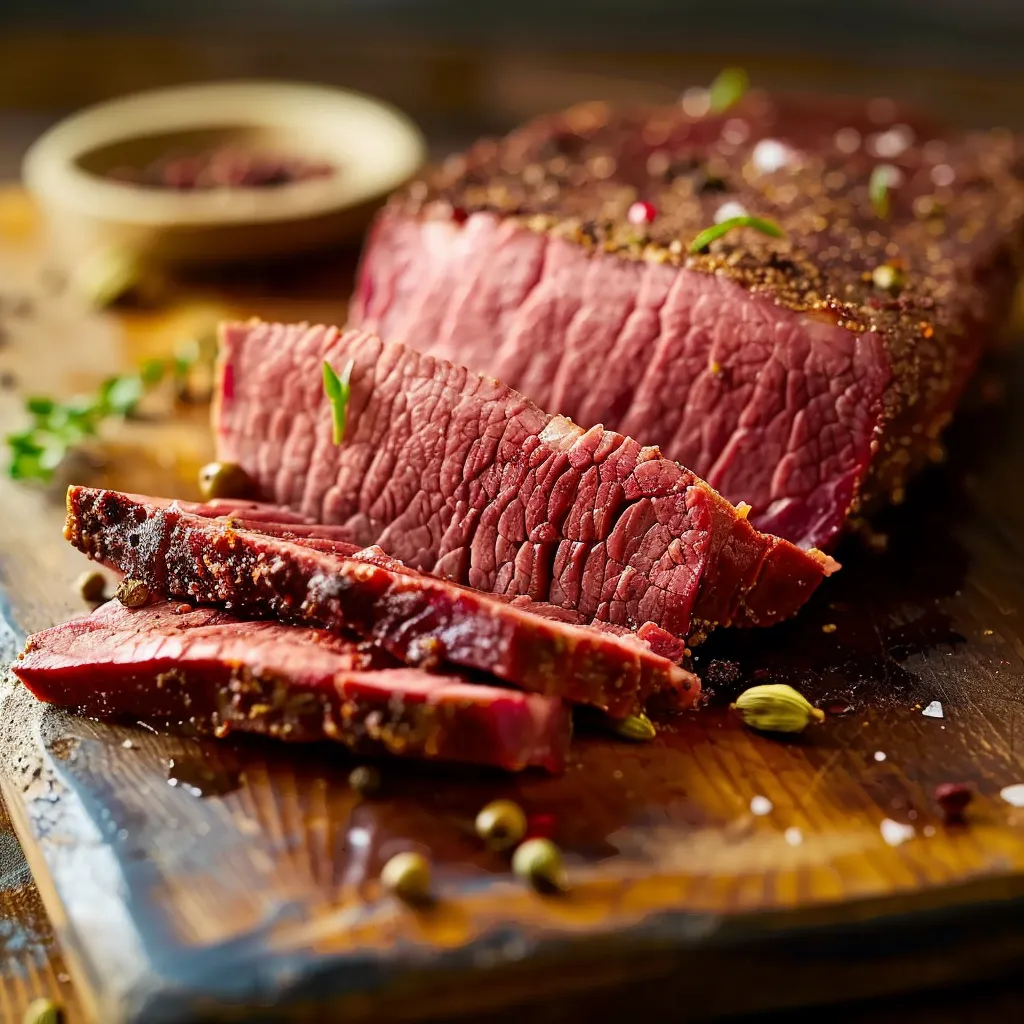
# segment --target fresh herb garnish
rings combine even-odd
[[[754,229],[766,235],[777,238],[785,238],[785,233],[779,225],[773,221],[755,216],[745,215],[727,219],[700,232],[692,241],[689,248],[691,254],[700,253],[707,249],[710,244],[736,228],[747,227]]]
[[[747,72],[741,67],[730,67],[722,70],[716,77],[710,86],[708,91],[709,111],[714,114],[720,114],[731,108],[743,97],[749,86],[749,80]]]
[[[878,217],[882,219],[887,219],[890,211],[890,201],[889,190],[897,183],[898,170],[890,164],[880,164],[873,169],[868,184],[869,197],[873,208]]]
[[[342,444],[347,424],[347,407],[350,394],[350,377],[353,369],[354,361],[349,359],[340,377],[325,359],[323,366],[323,375],[324,391],[332,407],[333,425],[333,444],[338,445]]]
[[[42,395],[26,398],[25,410],[31,418],[30,427],[7,436],[9,452],[8,474],[13,479],[47,482],[70,450],[83,441],[97,436],[103,423],[114,418],[124,418],[132,415],[147,392],[169,377],[182,384],[198,357],[198,346],[193,354],[177,355],[169,359],[151,359],[142,364],[137,373],[107,378],[93,396],[76,396],[65,403]]]

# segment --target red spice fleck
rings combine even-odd
[[[456,206],[452,208],[451,218],[454,223],[461,224],[467,220],[469,215],[467,210],[462,207]]]
[[[550,813],[539,813],[528,816],[527,823],[526,838],[553,838],[556,828],[556,822],[555,815]]]
[[[627,214],[627,218],[632,225],[641,226],[654,222],[657,212],[653,204],[649,202],[640,200],[635,202],[630,206]]]
[[[934,797],[943,812],[947,822],[957,822],[961,820],[967,807],[973,799],[973,791],[969,783],[956,783],[951,782],[938,785],[934,791]]]

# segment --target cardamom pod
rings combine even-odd
[[[63,1017],[60,1007],[50,999],[41,998],[33,1001],[26,1009],[23,1019],[23,1024],[60,1024]]]
[[[613,720],[612,727],[616,734],[623,738],[635,741],[651,741],[656,735],[656,728],[647,716],[641,712],[621,719]]]
[[[747,726],[760,731],[792,733],[802,732],[812,721],[824,721],[824,712],[810,704],[800,693],[790,686],[783,684],[766,684],[749,688],[740,695],[731,707],[738,712]]]

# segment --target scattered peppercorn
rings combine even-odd
[[[527,826],[526,815],[518,804],[509,800],[495,800],[485,806],[478,814],[475,820],[475,831],[492,849],[503,850],[515,845],[521,841],[526,834]]]
[[[348,776],[348,782],[351,789],[362,797],[369,797],[375,795],[380,791],[382,782],[380,772],[374,767],[365,765],[354,768]]]
[[[385,888],[404,901],[410,903],[423,903],[429,901],[431,886],[431,869],[429,861],[421,854],[414,852],[403,852],[392,857],[384,866],[381,872],[381,882]]]
[[[973,799],[973,790],[968,783],[959,782],[955,783],[950,782],[937,785],[934,791],[934,797],[941,809],[947,822],[962,822],[964,812]]]
[[[27,1008],[23,1017],[23,1024],[60,1024],[63,1018],[60,1006],[51,1000],[44,998],[33,1000]]]
[[[537,890],[543,892],[563,892],[568,888],[568,884],[561,851],[555,843],[546,838],[531,838],[522,843],[515,851],[512,861],[512,867],[515,874],[528,882]]]
[[[91,602],[100,602],[105,598],[106,578],[104,574],[97,570],[83,572],[76,581],[76,589],[84,601]]]
[[[247,472],[237,463],[225,462],[211,462],[200,468],[198,481],[200,492],[204,500],[223,498],[248,498],[254,493],[253,481]]]
[[[115,597],[127,608],[136,608],[143,606],[148,602],[150,594],[148,586],[144,582],[126,577],[118,584]]]

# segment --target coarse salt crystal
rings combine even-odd
[[[883,132],[873,135],[869,141],[869,147],[875,155],[888,159],[900,156],[914,142],[914,134],[908,125],[898,124]]]
[[[850,127],[846,127],[837,131],[834,137],[834,144],[839,151],[848,154],[852,154],[859,148],[861,141],[861,137],[860,133],[857,129]]]
[[[1015,808],[1024,808],[1024,783],[1018,783],[1003,788],[1000,792],[1001,798]]]
[[[751,157],[754,166],[763,173],[772,173],[786,166],[792,157],[792,150],[782,142],[771,138],[760,140],[754,147]]]
[[[913,838],[917,832],[913,826],[886,818],[881,823],[880,828],[883,839],[889,845],[895,847]]]
[[[881,751],[876,751],[874,754],[874,760],[877,762],[882,762],[886,760],[887,756],[885,752]]]
[[[803,840],[803,833],[798,827],[790,827],[785,830],[784,837],[787,844],[794,847],[802,844]]]
[[[935,700],[932,701],[923,709],[922,714],[927,717],[936,718],[940,719],[944,718],[943,708],[940,701]]]
[[[681,98],[681,104],[685,113],[691,117],[701,117],[708,113],[710,106],[710,93],[708,89],[701,87],[691,87],[684,92]]]
[[[748,216],[748,212],[746,208],[738,202],[734,201],[729,201],[722,204],[718,209],[715,215],[715,222],[720,223],[738,217]]]
[[[773,809],[773,803],[765,796],[758,795],[753,797],[750,803],[750,810],[753,815],[758,816],[764,816],[770,813]]]

